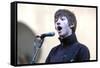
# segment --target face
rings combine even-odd
[[[72,33],[72,29],[70,27],[68,23],[68,18],[67,20],[66,16],[61,16],[63,17],[59,17],[59,18],[55,20],[55,27],[60,37],[67,37],[71,35]]]

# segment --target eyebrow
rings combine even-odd
[[[60,18],[60,19],[64,18],[68,18],[65,16],[61,16],[54,19],[57,20]]]

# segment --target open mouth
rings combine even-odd
[[[63,28],[60,26],[58,26],[57,29],[59,31]]]

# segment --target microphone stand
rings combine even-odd
[[[35,38],[40,38],[40,42],[39,46],[35,46],[36,48],[35,54],[34,54],[32,59],[31,64],[35,64],[35,62],[38,52],[42,45],[44,41],[44,37],[38,36]],[[34,41],[34,43],[35,43],[35,42]]]

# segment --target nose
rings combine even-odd
[[[58,30],[60,31],[62,28],[61,26],[58,26],[57,29]]]
[[[60,25],[60,23],[57,23],[57,25]]]

